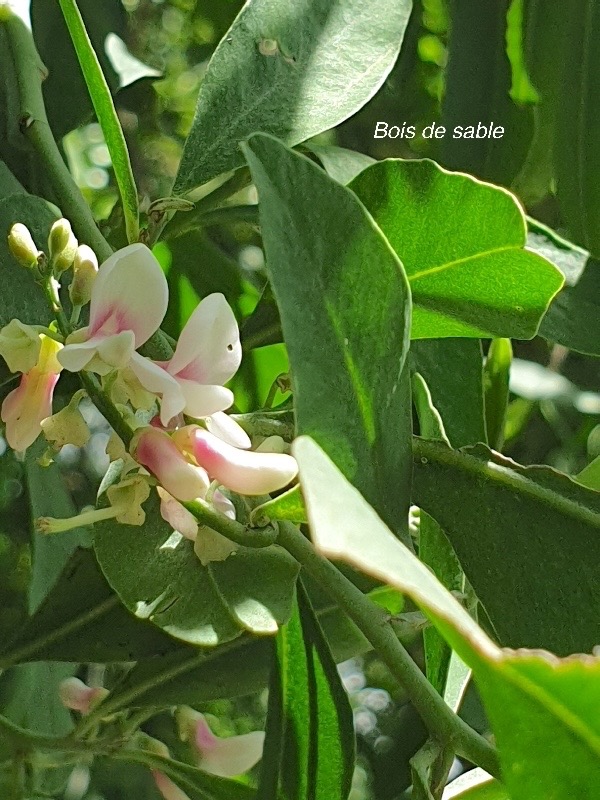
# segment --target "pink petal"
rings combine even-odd
[[[210,484],[205,471],[189,463],[168,434],[156,428],[150,426],[135,433],[131,448],[133,457],[155,475],[166,491],[175,498],[182,501],[190,501],[200,497],[204,497]]]
[[[174,782],[163,773],[157,770],[152,770],[152,774],[156,785],[158,789],[166,800],[190,800],[189,796],[182,791]]]
[[[34,367],[30,372],[22,374],[19,386],[8,394],[2,404],[0,416],[6,425],[5,437],[10,447],[18,452],[26,450],[37,438],[41,432],[41,421],[52,414],[52,399],[54,388],[60,375],[54,373],[45,373]]]
[[[100,268],[92,290],[90,309],[90,337],[99,334],[106,336],[128,330],[134,331],[136,349],[147,341],[159,327],[166,312],[168,301],[168,290],[166,278],[157,260],[146,246],[140,243],[135,243],[115,252]]]
[[[262,495],[283,488],[297,475],[298,469],[295,459],[287,454],[271,453],[261,453],[243,450],[233,447],[202,428],[197,427],[190,434],[194,457],[199,465],[205,468],[210,477],[235,492],[248,495]]]
[[[135,374],[142,385],[148,391],[161,396],[161,412],[160,417],[162,425],[167,427],[171,419],[181,413],[185,407],[185,400],[179,383],[162,367],[137,353],[133,353],[129,366]]]
[[[218,411],[207,417],[204,421],[208,430],[222,440],[235,447],[243,449],[250,449],[251,445],[250,438],[241,426],[227,414],[221,411]]]
[[[61,702],[66,708],[77,711],[83,714],[89,713],[93,701],[106,693],[106,689],[89,687],[82,681],[75,677],[71,677],[62,681],[59,686],[59,695]]]
[[[241,347],[237,322],[231,308],[222,294],[214,293],[202,300],[189,319],[181,334],[174,354],[168,367],[170,373],[184,379],[204,384],[224,384],[235,374],[241,362]]]

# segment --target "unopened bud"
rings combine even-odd
[[[48,240],[48,244],[50,260],[55,272],[59,274],[70,267],[73,263],[78,246],[77,240],[73,233],[71,226],[68,220],[61,218],[54,223],[51,228]]]
[[[73,263],[73,279],[69,287],[69,294],[71,301],[74,306],[81,306],[87,304],[91,298],[91,292],[98,270],[98,263],[95,253],[86,245],[80,245],[76,251]]]
[[[8,246],[11,253],[16,260],[23,266],[30,269],[37,267],[38,259],[41,253],[36,246],[29,229],[23,223],[16,223],[11,228],[8,237]]]

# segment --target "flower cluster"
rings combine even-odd
[[[90,248],[77,245],[65,220],[60,220],[51,230],[48,258],[37,249],[26,228],[14,225],[8,240],[13,254],[25,265],[36,271],[58,301],[58,277],[73,264],[70,292],[73,309],[72,322],[78,320],[81,307],[89,302],[89,321],[86,326],[59,332],[27,325],[14,319],[0,331],[0,352],[12,372],[22,372],[21,384],[5,399],[1,413],[8,443],[16,450],[25,450],[43,430],[57,448],[69,440],[69,431],[79,431],[78,443],[85,439],[77,398],[52,418],[52,393],[62,369],[72,372],[87,371],[98,375],[105,393],[135,431],[128,454],[121,440],[112,439],[109,456],[123,459],[122,481],[107,492],[111,508],[89,513],[87,522],[110,517],[137,525],[145,519],[139,505],[149,496],[145,485],[152,475],[158,480],[162,516],[183,535],[197,542],[199,524],[181,503],[200,499],[229,517],[235,518],[234,506],[219,487],[244,495],[263,495],[283,488],[298,474],[295,460],[283,451],[283,441],[269,441],[253,452],[248,434],[225,412],[233,403],[233,393],[224,385],[234,376],[241,362],[241,347],[236,319],[223,294],[214,293],[202,300],[186,323],[170,359],[157,362],[137,352],[161,326],[167,309],[168,289],[165,275],[149,248],[138,242],[116,252],[99,267]],[[41,520],[41,529],[52,531],[66,529],[69,521]],[[226,557],[233,549],[228,542],[215,555],[196,550],[202,560]],[[140,409],[146,409],[145,424],[140,423]]]

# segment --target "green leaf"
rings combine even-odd
[[[52,316],[41,289],[35,284],[32,273],[18,264],[10,253],[7,243],[8,233],[13,224],[20,222],[26,225],[30,230],[38,248],[46,249],[49,230],[58,215],[49,209],[49,204],[40,198],[21,193],[17,193],[0,200],[0,278],[3,286],[2,301],[0,308],[0,327],[6,324],[15,317],[28,324],[46,324],[51,321]]]
[[[600,639],[600,622],[596,612],[600,598],[600,494],[581,486],[567,476],[547,467],[523,467],[481,445],[456,452],[441,443],[416,440],[414,448],[414,501],[436,519],[447,535],[473,588],[484,606],[501,644],[513,647],[541,647],[563,655],[591,650]]]
[[[128,241],[137,242],[139,238],[139,216],[137,191],[125,139],[108,84],[75,0],[59,0],[60,5],[89,91],[96,114],[104,135],[111,159],[122,202]]]
[[[305,147],[316,155],[324,169],[331,178],[344,185],[349,183],[365,168],[375,163],[375,159],[363,153],[331,145],[318,145],[309,142]]]
[[[305,509],[300,487],[296,486],[291,489],[264,503],[254,509],[251,515],[251,520],[254,525],[260,524],[260,520],[277,519],[281,519],[299,523],[307,522]]]
[[[504,190],[482,183],[467,175],[449,173],[430,160],[411,161],[387,160],[376,164],[363,171],[350,186],[371,213],[404,265],[411,289],[414,305],[411,335],[413,339],[464,336],[470,337],[495,336],[528,339],[536,334],[542,317],[563,282],[561,273],[543,258],[524,249],[526,233],[525,217],[514,197]]]
[[[528,218],[529,233],[526,246],[554,263],[565,276],[565,286],[554,299],[542,321],[539,332],[544,338],[570,349],[586,354],[600,356],[600,275],[599,262],[589,256],[588,252],[560,236],[556,232],[533,219]]]
[[[58,139],[91,117],[93,108],[83,75],[60,7],[56,0],[31,0],[31,23],[36,46],[49,73],[42,86],[47,113],[54,136]],[[130,92],[126,87],[143,79],[157,78],[162,74],[136,60],[135,71],[131,70],[135,60],[123,43],[128,37],[127,16],[121,0],[76,0],[102,70],[112,93],[125,96]]]
[[[561,92],[557,110],[556,133],[554,153],[557,193],[562,218],[572,239],[578,244],[584,246],[596,257],[600,256],[600,140],[599,136],[600,114],[596,98],[600,80],[600,64],[595,52],[595,43],[600,33],[600,6],[593,0],[583,0],[570,14],[566,11],[563,26],[563,34],[566,45],[562,55]],[[570,76],[565,82],[564,75]]]
[[[487,441],[484,416],[483,377],[482,368],[483,364],[481,344],[477,339],[426,339],[412,341],[410,353],[413,369],[422,375],[426,382],[432,397],[433,404],[441,415],[446,435],[453,446],[458,447]]]
[[[213,647],[237,637],[244,629],[259,634],[273,633],[289,617],[298,565],[283,549],[274,546],[264,549],[241,548],[226,560],[203,567],[194,552],[193,543],[172,530],[161,518],[155,497],[146,504],[146,522],[142,528],[110,521],[96,525],[94,545],[98,561],[107,580],[125,605],[138,619],[148,620],[175,638],[196,646]],[[269,581],[264,581],[263,574],[270,575]]]
[[[490,775],[480,768],[477,768],[465,773],[454,780],[446,787],[442,795],[442,800],[510,800],[506,790],[499,781],[493,779]]]
[[[307,437],[300,437],[294,445],[310,520],[312,537],[318,550],[328,558],[344,561],[408,594],[431,619],[448,642],[473,670],[498,744],[503,776],[512,800],[570,800],[574,797],[595,800],[600,782],[600,721],[596,712],[600,698],[600,660],[588,656],[572,657],[561,661],[548,653],[537,651],[502,651],[492,642],[433,575],[385,526],[356,490],[345,479],[321,449]]]
[[[508,14],[509,3],[492,0],[460,0],[453,6],[451,30],[448,46],[448,64],[445,74],[445,86],[442,121],[447,131],[442,141],[442,162],[450,169],[472,173],[481,178],[509,186],[523,165],[533,134],[533,110],[522,102],[525,98],[519,96],[518,82],[522,77],[522,52],[520,18]],[[477,128],[479,122],[489,126],[491,122],[504,128],[501,138],[459,137],[454,134],[458,125],[464,133],[468,125]]]
[[[359,0],[298,0],[292,5],[281,4],[278,0],[256,0],[245,5],[213,55],[201,88],[192,129],[185,146],[174,191],[183,193],[243,163],[238,143],[256,131],[274,134],[291,146],[337,125],[359,110],[379,89],[396,61],[411,10],[410,0],[372,0],[367,4]]]
[[[89,533],[85,529],[77,528],[56,536],[49,536],[36,531],[32,531],[32,572],[29,590],[29,613],[36,611],[57,581],[71,555],[77,547],[89,545]],[[76,512],[70,495],[66,487],[58,465],[54,462],[47,467],[40,466],[38,459],[45,449],[44,442],[40,439],[26,451],[25,471],[31,509],[33,520],[43,516],[66,518],[73,516]]]
[[[453,549],[443,531],[436,521],[426,513],[421,510],[419,528],[419,558],[430,567],[442,584],[451,591],[462,591],[464,587],[464,574]],[[424,641],[426,674],[429,681],[443,696],[450,662],[451,650],[436,630],[431,628],[424,631]],[[421,375],[417,373],[413,375],[413,395],[419,421],[421,435],[447,442],[441,419],[433,403],[427,386]]]
[[[509,381],[512,358],[512,347],[510,339],[504,339],[498,338],[491,341],[484,367],[485,409],[487,440],[491,447],[498,450],[502,449],[504,442],[504,429],[509,397]]]
[[[0,652],[0,666],[27,661],[49,660],[79,662],[92,662],[129,661],[156,655],[162,656],[179,646],[175,641],[161,633],[155,626],[139,621],[125,609],[102,575],[90,550],[77,549],[40,607]]]
[[[397,534],[407,538],[410,433],[411,427],[409,372],[406,362],[410,321],[410,295],[401,265],[355,195],[329,178],[315,163],[291,151],[271,137],[256,134],[244,148],[260,198],[261,224],[269,274],[280,311],[291,365],[298,430],[314,436],[369,499]]]
[[[355,742],[352,711],[335,664],[304,589],[300,583],[297,606],[289,622],[278,633],[275,663],[271,680],[263,768],[257,795],[258,800],[345,800],[350,792],[354,767]]]
[[[600,357],[600,261],[589,258],[581,275],[574,281],[568,279],[565,287],[554,300],[542,322],[540,329],[540,335],[553,342],[581,353]]]
[[[254,800],[254,790],[238,781],[226,779],[209,774],[188,764],[143,751],[124,748],[112,757],[124,761],[143,764],[154,770],[158,770],[168,776],[185,794],[191,800]]]

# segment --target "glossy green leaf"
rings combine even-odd
[[[574,797],[595,800],[600,782],[600,722],[596,713],[600,695],[600,660],[589,656],[572,657],[561,661],[548,653],[537,651],[501,651],[433,575],[385,526],[356,490],[349,484],[322,450],[309,437],[300,437],[294,446],[309,515],[312,537],[317,548],[328,558],[344,561],[408,594],[428,615],[451,646],[473,670],[498,744],[503,776],[512,800],[570,800]]]
[[[98,561],[107,580],[125,605],[138,619],[148,620],[175,638],[194,645],[212,647],[237,637],[244,629],[259,634],[275,633],[278,625],[289,617],[298,565],[280,548],[257,549],[241,548],[226,560],[203,567],[194,552],[193,543],[172,530],[161,518],[157,500],[153,498],[146,505],[146,521],[142,529],[110,521],[96,525],[94,545]],[[263,581],[263,574],[269,574],[271,580]]]
[[[0,327],[6,324],[15,317],[28,324],[47,324],[51,318],[51,313],[41,289],[34,282],[33,275],[15,261],[8,249],[7,242],[8,233],[13,224],[20,222],[29,227],[38,248],[46,249],[49,230],[57,216],[42,199],[19,192],[0,200],[0,276],[3,288],[2,301],[0,305]]]
[[[95,111],[106,141],[122,201],[127,236],[129,243],[139,241],[139,218],[137,190],[134,179],[127,146],[118,116],[113,101],[110,89],[102,70],[101,65],[88,33],[76,0],[59,0],[60,5],[90,94]]]
[[[450,169],[472,173],[480,178],[509,186],[523,165],[533,134],[533,111],[523,100],[531,102],[532,97],[524,97],[518,83],[522,81],[522,49],[520,19],[513,13],[510,17],[508,0],[457,0],[452,7],[452,21],[448,47],[448,65],[446,70],[442,120],[447,132],[442,141],[442,163]],[[488,126],[492,123],[503,128],[503,134],[500,138],[476,137],[467,138],[454,134],[458,125],[465,134],[467,126],[474,126],[476,132],[479,123]]]
[[[596,44],[600,31],[600,7],[595,0],[583,0],[570,13],[565,14],[563,33],[566,42],[562,61],[561,91],[557,110],[556,133],[554,156],[558,199],[562,218],[570,236],[576,243],[587,248],[593,256],[600,257],[600,110],[596,99],[600,84],[600,62],[596,55]],[[566,73],[569,77],[568,82],[563,78]]]
[[[487,441],[484,416],[483,377],[483,361],[481,345],[477,339],[426,339],[412,341],[410,355],[413,369],[421,374],[427,383],[434,405],[441,415],[446,435],[451,444],[458,447]]]
[[[444,789],[442,796],[442,800],[510,800],[505,787],[483,770],[478,767],[465,773],[454,780]]]
[[[575,351],[591,355],[600,355],[600,275],[599,262],[589,256],[587,251],[560,236],[556,232],[529,217],[528,222],[529,230],[527,246],[553,263],[559,268],[565,277],[565,285],[554,299],[542,321],[539,334],[548,340]]]
[[[481,445],[457,452],[440,443],[416,440],[414,451],[414,501],[436,519],[447,535],[473,588],[485,608],[500,642],[511,647],[541,647],[563,655],[591,650],[600,639],[600,621],[596,612],[600,601],[600,494],[581,486],[567,476],[547,467],[523,467]]]
[[[178,647],[176,642],[162,633],[153,625],[139,621],[125,609],[102,575],[90,550],[78,549],[73,555],[40,607],[0,652],[0,667],[25,661],[49,660],[79,662],[129,661],[150,656],[163,655]]]
[[[561,273],[542,257],[524,250],[526,231],[524,214],[514,197],[504,190],[482,183],[467,175],[448,173],[430,160],[411,161],[387,160],[367,168],[349,185],[372,215],[403,263],[410,284],[414,305],[411,338],[464,337],[498,336],[528,339],[536,334],[542,317],[563,282]]]
[[[275,660],[270,687],[263,769],[257,795],[259,800],[346,800],[350,791],[354,767],[355,742],[352,711],[335,664],[304,589],[300,583],[297,606],[288,624],[282,627],[278,635]]]
[[[407,537],[410,432],[411,426],[409,371],[405,364],[410,322],[409,290],[400,264],[376,226],[352,193],[332,180],[315,163],[291,151],[270,136],[255,135],[244,148],[260,198],[261,225],[270,277],[280,310],[291,366],[298,431],[313,435],[370,500],[397,535]],[[365,265],[370,271],[365,280]]]
[[[299,523],[307,522],[305,509],[300,487],[296,486],[291,489],[264,503],[254,509],[251,516],[252,521],[255,525],[260,524],[260,520],[277,519],[281,519]]]
[[[183,193],[244,162],[238,144],[255,131],[271,133],[294,145],[337,125],[361,108],[378,90],[396,61],[411,9],[410,0],[372,0],[368,5],[359,0],[299,0],[290,6],[275,0],[257,0],[245,5],[213,55],[201,88],[192,129],[186,143],[174,190]]]

